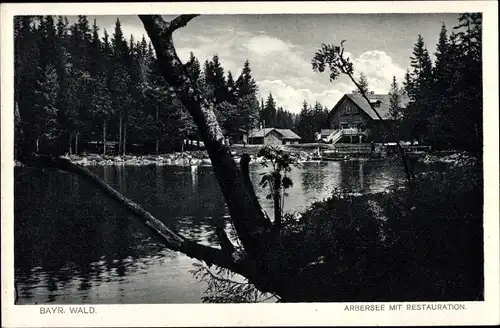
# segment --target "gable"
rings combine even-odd
[[[366,100],[362,95],[358,94],[345,94],[332,110],[332,114],[333,113],[340,108],[345,104],[352,104],[357,107],[360,111],[364,113],[374,120],[379,120],[379,118],[372,108],[371,109],[370,103],[375,107],[375,109],[383,120],[391,119],[390,114],[390,95],[386,94],[372,94],[366,95],[370,101],[369,104]],[[409,102],[409,98],[403,95],[401,98],[401,107],[405,108]]]
[[[337,103],[330,112],[329,115],[330,119],[334,115],[340,119],[345,116],[356,117],[367,119],[371,118],[359,105],[346,95],[344,95]]]
[[[298,140],[302,138],[289,129],[267,128],[263,128],[265,129],[254,129],[250,131],[249,137],[252,138],[262,138],[271,134],[276,137],[282,139],[280,138],[289,139],[296,139]]]

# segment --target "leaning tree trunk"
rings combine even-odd
[[[178,57],[173,44],[172,33],[177,29],[184,26],[197,15],[182,15],[170,22],[165,22],[160,15],[139,15],[155,49],[164,78],[172,88],[176,96],[191,115],[199,130],[200,136],[203,140],[212,163],[213,169],[227,204],[229,212],[242,243],[247,253],[253,257],[258,257],[259,250],[263,244],[262,240],[264,235],[270,228],[270,222],[264,215],[259,205],[255,203],[250,191],[244,185],[242,175],[233,158],[228,147],[224,143],[224,136],[215,116],[213,105],[203,98],[197,85],[191,81],[187,70]]]
[[[284,300],[294,301],[314,299],[315,292],[321,291],[323,280],[317,279],[318,288],[311,288],[304,280],[311,271],[316,269],[308,267],[302,267],[294,254],[286,254],[287,258],[282,258],[286,252],[269,219],[262,209],[248,175],[248,160],[240,162],[241,168],[237,166],[225,141],[224,136],[215,116],[213,105],[203,97],[197,85],[191,80],[186,68],[178,58],[172,39],[172,33],[179,28],[183,27],[197,15],[182,15],[169,22],[164,21],[160,15],[139,15],[155,49],[163,76],[174,94],[180,101],[192,117],[211,160],[213,170],[216,178],[226,202],[231,219],[245,252],[247,260],[252,263],[243,274],[261,290],[272,292],[280,296]],[[291,270],[290,263],[298,267]]]
[[[261,207],[249,176],[249,156],[245,153],[240,163],[240,168],[236,165],[229,148],[225,143],[223,134],[214,114],[213,105],[203,98],[196,84],[192,82],[186,69],[177,56],[172,39],[172,34],[175,30],[184,26],[197,15],[182,15],[167,24],[160,15],[139,16],[153,44],[164,77],[170,86],[175,95],[189,112],[198,128],[200,136],[210,157],[215,175],[227,204],[230,216],[244,250],[243,254],[230,245],[228,238],[224,238],[223,230],[215,229],[223,249],[205,246],[178,235],[141,207],[117,191],[96,175],[85,168],[64,159],[37,155],[30,149],[31,156],[23,159],[26,165],[57,168],[75,173],[98,188],[137,216],[161,238],[168,248],[212,264],[229,269],[246,277],[262,291],[272,292],[287,301],[314,300],[318,291],[323,292],[323,280],[314,278],[324,278],[320,270],[310,266],[297,268],[296,253],[285,254],[273,230],[271,222]],[[122,140],[121,131],[124,113],[120,113],[120,143]],[[312,289],[311,284],[317,285]]]

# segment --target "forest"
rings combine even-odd
[[[152,153],[165,152],[182,149],[184,139],[199,139],[199,134],[191,118],[163,78],[151,42],[124,37],[118,18],[112,36],[105,29],[102,38],[95,19],[92,26],[85,15],[81,15],[71,24],[64,16],[16,16],[15,21],[15,103],[16,133],[16,150],[21,142],[31,144],[41,153],[58,154],[80,152],[79,145],[94,142],[117,141],[117,152],[124,155],[127,151]],[[437,149],[459,149],[478,153],[482,148],[481,14],[462,14],[450,35],[444,25],[440,31],[433,62],[422,37],[418,35],[403,84],[399,86],[395,77],[388,91],[391,95],[391,109],[398,122],[395,133],[403,140],[418,140]],[[278,105],[271,94],[259,101],[257,84],[253,77],[248,60],[244,62],[241,72],[236,78],[222,67],[217,54],[202,64],[192,53],[187,65],[191,77],[203,91],[203,96],[212,102],[218,120],[227,136],[236,130],[256,128],[262,123],[266,126],[292,129],[306,142],[313,142],[315,132],[328,127],[328,109],[318,102],[313,105],[305,101],[298,114],[291,113]],[[408,108],[400,109],[401,94],[409,95],[411,102]],[[368,83],[361,71],[360,85],[365,92],[370,90]],[[385,130],[380,142],[388,138]]]
[[[402,114],[403,119],[399,120],[399,134],[404,139],[416,139],[437,149],[451,149],[468,151],[480,157],[482,151],[483,123],[482,32],[482,16],[478,13],[459,14],[457,25],[453,27],[452,33],[448,33],[446,26],[442,26],[436,47],[434,63],[431,59],[423,38],[419,34],[410,58],[411,66],[406,73],[403,85],[403,91],[410,97],[410,103],[408,107]],[[394,82],[389,93],[394,94]],[[393,96],[393,103],[397,103],[397,96]]]
[[[156,55],[150,43],[144,37],[136,41],[132,35],[127,39],[123,34],[120,21],[116,20],[115,29],[111,36],[105,29],[102,38],[95,19],[92,26],[85,15],[80,15],[72,25],[64,16],[19,16],[15,18],[15,89],[16,133],[16,143],[25,142],[36,146],[37,151],[50,154],[77,153],[83,150],[78,146],[90,142],[118,141],[118,153],[124,154],[128,151],[156,152],[182,149],[183,139],[200,139],[192,120],[167,84],[162,79]],[[258,91],[248,60],[243,65],[240,75],[235,79],[230,71],[226,73],[220,62],[217,54],[202,64],[192,53],[187,64],[191,77],[202,89],[205,97],[212,102],[219,122],[227,135],[234,131],[258,127],[260,122],[269,127],[295,129],[309,141],[313,141],[316,126],[310,127],[312,121],[324,125],[326,120],[312,118],[326,115],[326,110],[317,102],[313,108],[304,101],[304,112],[297,116],[277,105],[271,93],[259,102]]]

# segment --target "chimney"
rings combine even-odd
[[[260,122],[259,125],[259,129],[262,130],[263,126],[262,122]]]
[[[370,94],[373,95],[374,95],[374,91],[370,91]]]

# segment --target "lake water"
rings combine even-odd
[[[206,286],[189,273],[196,261],[181,254],[164,248],[140,222],[114,202],[74,175],[57,171],[15,168],[15,273],[19,294],[19,304],[38,304],[51,303],[66,304],[165,303],[200,303]],[[213,232],[213,220],[227,215],[227,209],[211,167],[171,167],[167,166],[135,167],[106,166],[90,168],[123,193],[182,235],[208,245],[219,246]],[[290,173],[294,185],[285,201],[285,211],[301,211],[313,202],[328,197],[334,188],[348,187],[354,191],[363,193],[382,191],[404,176],[401,164],[382,161],[368,162],[348,161],[344,162],[318,162],[304,163]],[[267,192],[256,185],[265,169],[255,163],[251,168],[251,176],[264,208],[271,216],[272,202],[265,199]]]

